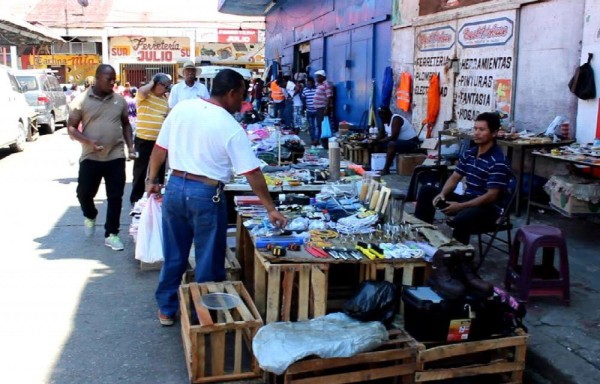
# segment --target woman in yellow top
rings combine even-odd
[[[161,73],[157,73],[153,78],[151,82],[139,88],[136,98],[137,106],[137,123],[134,141],[137,157],[134,163],[132,189],[130,197],[130,201],[132,205],[142,197],[145,190],[145,180],[150,156],[162,125],[169,111],[167,94],[171,87],[171,79],[167,74]],[[159,173],[160,183],[164,183],[164,176],[165,172],[164,165]]]

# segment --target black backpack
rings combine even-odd
[[[596,96],[596,92],[593,69],[590,64],[593,54],[589,52],[588,57],[588,61],[576,69],[575,73],[568,84],[570,90],[579,98],[583,100],[594,99]]]

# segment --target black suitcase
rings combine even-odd
[[[402,298],[404,305],[404,327],[409,334],[419,341],[446,342],[454,342],[478,340],[489,338],[493,335],[507,332],[504,321],[504,307],[496,296],[486,299],[467,297],[455,300],[444,299],[429,287],[403,287]]]

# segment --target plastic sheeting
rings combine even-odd
[[[350,357],[360,353],[372,350],[388,340],[388,334],[384,325],[379,322],[359,322],[342,313],[333,313],[313,320],[297,322],[282,322],[272,323],[260,328],[253,341],[253,350],[260,366],[263,370],[280,375],[294,362],[308,356],[315,355],[322,358],[345,357]]]
[[[544,190],[550,195],[552,191],[562,192],[569,196],[572,196],[580,200],[587,201],[595,204],[600,201],[600,184],[595,180],[584,179],[576,176],[568,175],[566,176],[556,175],[551,177],[544,187]]]

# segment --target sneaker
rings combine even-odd
[[[91,237],[94,235],[95,231],[95,219],[84,218],[84,232],[87,237]]]
[[[319,145],[315,148],[319,149],[323,149],[325,148],[321,145]]]
[[[105,237],[105,245],[108,247],[112,248],[113,250],[120,251],[124,249],[124,246],[121,240],[118,235],[114,234],[110,234],[106,239]]]
[[[162,326],[170,326],[174,325],[175,319],[173,316],[168,316],[161,313],[159,309],[158,313],[158,317],[159,321]]]

